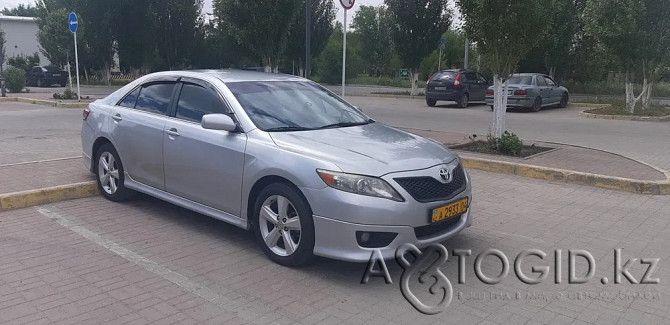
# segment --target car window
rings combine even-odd
[[[174,87],[174,83],[157,83],[142,87],[135,107],[136,109],[159,114],[166,114],[168,110],[170,101]]]
[[[509,84],[520,85],[531,85],[532,83],[532,76],[514,76],[509,79]]]
[[[556,84],[552,79],[548,77],[544,77],[545,80],[548,86],[556,86]]]
[[[478,72],[477,75],[478,81],[485,83],[489,82],[480,74]]]
[[[444,71],[442,72],[436,72],[433,76],[431,80],[448,80],[453,79],[456,77],[457,73],[452,71]]]
[[[178,118],[200,123],[203,115],[218,113],[223,114],[228,113],[225,106],[217,95],[212,91],[198,85],[185,83],[182,88],[178,102],[176,113],[176,118]]]
[[[134,108],[139,94],[140,92],[140,87],[139,87],[134,90],[128,94],[126,96],[118,105],[124,107],[130,108]]]
[[[467,73],[465,75],[466,77],[466,81],[477,81],[477,78],[475,74],[473,73]]]
[[[258,128],[265,131],[283,131],[302,130],[359,125],[371,123],[369,119],[355,108],[315,83],[299,81],[281,82],[277,81],[239,82],[227,83],[228,87],[243,108]]]
[[[547,86],[547,84],[545,78],[541,76],[537,76],[536,78],[538,86]]]

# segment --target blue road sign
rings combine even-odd
[[[76,14],[73,12],[69,14],[68,24],[69,28],[72,33],[76,33],[78,28],[78,20]]]
[[[447,41],[445,37],[444,36],[440,38],[439,45],[440,49],[445,49],[446,47]]]

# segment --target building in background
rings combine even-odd
[[[5,16],[0,15],[0,27],[5,33],[5,37],[6,41],[5,45],[6,51],[5,63],[3,67],[6,67],[7,59],[18,55],[33,55],[34,53],[38,53],[41,65],[49,65],[50,63],[39,50],[39,43],[37,39],[37,34],[38,30],[37,19],[33,17],[27,17]]]

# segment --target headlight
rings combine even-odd
[[[379,178],[359,175],[336,172],[318,169],[317,172],[323,181],[329,186],[333,188],[347,192],[363,195],[388,199],[401,202],[405,200],[387,183],[387,182]]]

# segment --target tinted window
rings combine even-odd
[[[434,74],[431,80],[445,80],[454,79],[457,74],[456,72],[450,71],[444,71],[442,72],[438,72]]]
[[[545,78],[541,76],[537,76],[536,78],[538,86],[547,86],[547,84]]]
[[[136,89],[127,95],[118,105],[121,106],[129,108],[134,108],[140,91],[140,88],[136,88]]]
[[[226,113],[225,107],[219,98],[214,92],[200,86],[191,84],[184,84],[181,91],[175,117],[200,123],[203,115],[217,113]]]
[[[510,84],[525,85],[531,85],[532,83],[532,76],[514,76],[510,78],[509,82]]]
[[[478,81],[483,82],[481,83],[486,83],[488,82],[481,74],[477,74]]]
[[[174,83],[165,83],[161,84],[152,84],[148,86],[142,86],[139,97],[135,106],[136,109],[159,114],[165,114],[167,113],[174,86]]]
[[[548,86],[552,86],[552,87],[556,85],[554,81],[551,78],[545,77],[544,78]]]
[[[477,78],[475,74],[473,73],[467,73],[463,75],[466,77],[465,81],[477,81]]]

